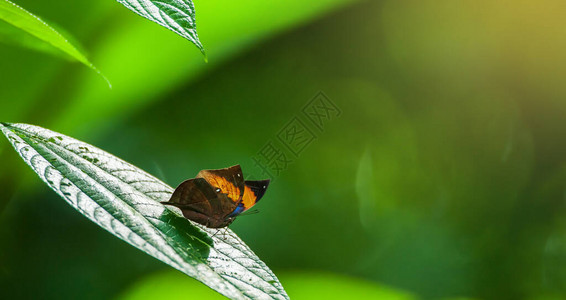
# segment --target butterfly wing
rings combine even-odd
[[[183,182],[176,188],[173,194],[168,202],[164,202],[164,204],[172,205],[184,209],[190,209],[209,216],[213,213],[215,208],[210,200],[218,197],[213,188],[204,178],[195,178],[194,179],[190,179]]]
[[[238,203],[238,206],[226,217],[235,217],[254,206],[263,196],[271,180],[262,180],[260,181],[245,181],[244,193],[242,199],[242,201]]]
[[[236,165],[231,167],[223,169],[211,170],[203,170],[198,173],[196,177],[199,178],[203,178],[214,188],[216,192],[225,193],[232,202],[237,203],[241,200],[244,194],[244,190],[245,186],[243,178],[243,174],[240,165]]]
[[[241,209],[240,213],[246,211],[252,207],[262,198],[265,193],[268,186],[269,186],[270,180],[261,180],[259,181],[245,181],[245,188],[244,193],[241,204],[243,209]]]
[[[224,194],[220,192],[216,192],[215,188],[208,183],[204,178],[193,178],[185,181],[178,186],[168,202],[162,202],[163,204],[175,206],[181,209],[182,213],[186,218],[209,227],[223,227],[230,223],[224,223],[224,216],[235,209],[237,204],[233,202]]]

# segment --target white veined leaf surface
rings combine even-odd
[[[196,28],[196,21],[194,5],[191,0],[163,0],[159,1],[155,0],[116,0],[134,12],[145,18],[171,30],[196,45],[206,58],[204,47],[199,40]]]
[[[229,229],[223,230],[209,229],[193,223],[181,216],[180,212],[158,203],[169,199],[173,188],[140,169],[102,150],[83,142],[37,126],[22,124],[0,123],[0,129],[23,159],[39,176],[52,189],[83,215],[116,236],[152,256],[198,280],[231,299],[288,299],[287,295],[276,277],[268,267]]]

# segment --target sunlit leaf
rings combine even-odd
[[[359,278],[325,272],[304,271],[299,270],[283,273],[278,277],[285,283],[286,289],[293,300],[302,299],[308,300],[315,299],[333,300],[354,299],[399,300],[414,300],[419,299],[407,291]],[[167,271],[160,271],[147,276],[127,287],[115,300],[170,299],[206,299],[210,300],[223,298],[207,288],[198,286],[198,283],[177,272]]]
[[[10,24],[0,20],[0,43],[8,45],[16,45],[21,47],[30,49],[36,51],[41,52],[60,57],[67,58],[68,56],[60,50],[56,48],[47,42],[43,41],[28,33]]]
[[[282,274],[281,279],[285,284],[289,293],[295,300],[308,299],[323,299],[327,300],[338,299],[368,299],[391,300],[415,300],[418,298],[411,293],[375,282],[368,281],[364,279],[352,277],[341,274],[336,274],[324,272],[302,271],[295,271]]]
[[[222,294],[233,299],[289,299],[278,280],[268,267],[229,229],[223,230],[209,229],[192,223],[181,216],[180,212],[171,210],[158,202],[168,200],[173,190],[170,186],[132,165],[88,144],[40,127],[30,125],[1,123],[0,128],[23,159],[40,177],[51,188],[82,214],[103,228],[125,241],[150,255],[195,278]]]
[[[65,37],[59,32],[35,15],[31,13],[14,3],[7,0],[0,0],[0,19],[22,30],[21,34],[24,41],[28,38],[24,35],[27,33],[47,43],[69,55],[71,57],[82,63],[104,77],[98,69],[88,60],[84,54],[80,51]]]
[[[195,10],[194,6],[191,0],[163,0],[159,1],[155,0],[117,0],[132,11],[174,32],[187,39],[196,45],[201,52],[205,55],[205,51],[203,46],[199,40],[196,29]]]

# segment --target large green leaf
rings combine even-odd
[[[116,0],[131,10],[147,19],[167,28],[194,43],[205,56],[205,51],[200,41],[196,30],[195,11],[194,6],[191,0],[163,0],[159,1],[155,0]]]
[[[74,45],[70,43],[68,39],[45,22],[35,15],[31,13],[14,3],[7,0],[0,0],[0,19],[22,30],[22,36],[25,32],[47,43],[69,55],[71,57],[82,63],[104,77],[98,69],[87,59],[85,55],[78,50]],[[25,41],[26,41],[26,37],[19,37]]]
[[[166,207],[158,202],[168,200],[173,189],[153,176],[122,160],[88,144],[46,129],[32,125],[0,123],[0,128],[27,164],[56,192],[83,215],[113,234],[150,255],[197,279],[222,294],[233,299],[289,299],[276,277],[266,265],[229,229],[223,230],[209,229],[184,219],[176,208]]]

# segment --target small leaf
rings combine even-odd
[[[106,80],[110,86],[109,82],[104,76],[86,57],[83,53],[82,53],[74,46],[64,36],[38,17],[14,3],[7,0],[0,0],[0,19],[22,30],[62,51],[78,61],[82,63],[96,72]]]
[[[85,143],[43,128],[31,125],[0,123],[0,129],[27,164],[57,193],[82,214],[103,228],[132,245],[207,285],[222,294],[233,299],[288,299],[287,295],[276,277],[266,265],[229,229],[209,229],[193,223],[181,216],[179,211],[167,208],[158,202],[168,200],[174,189],[136,167],[108,153]]]
[[[195,10],[194,5],[191,0],[117,0],[129,9],[143,17],[156,23],[174,32],[190,41],[197,46],[206,59],[206,54],[203,46],[199,40],[196,28]]]

